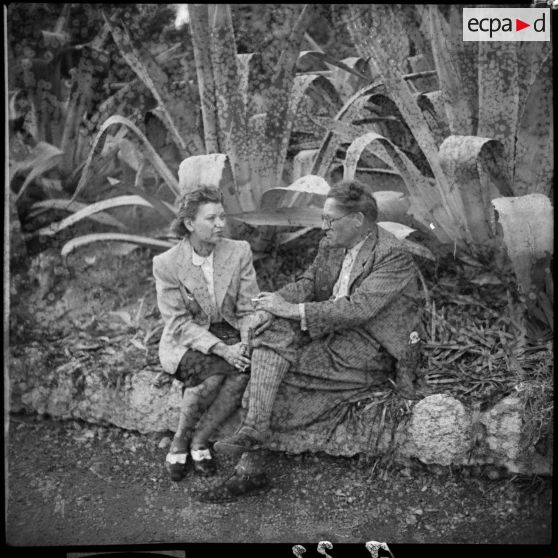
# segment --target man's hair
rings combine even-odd
[[[378,212],[377,203],[368,186],[354,178],[353,180],[340,181],[333,185],[327,195],[327,198],[331,198],[335,200],[337,204],[349,213],[356,212],[361,212],[368,221],[373,222],[377,222]]]
[[[220,189],[212,186],[203,185],[195,190],[185,193],[179,200],[177,216],[171,225],[170,229],[172,233],[179,237],[184,237],[189,236],[189,232],[184,223],[184,219],[195,219],[199,209],[203,205],[207,203],[223,203],[223,195]]]

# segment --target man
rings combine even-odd
[[[356,181],[345,181],[332,186],[324,205],[322,218],[324,235],[313,263],[296,282],[287,285],[275,293],[259,293],[253,325],[257,328],[251,362],[248,413],[237,433],[215,443],[215,451],[231,455],[242,455],[233,475],[219,486],[202,494],[203,501],[225,501],[263,489],[269,484],[263,466],[262,448],[269,435],[275,414],[274,430],[299,428],[322,420],[350,400],[368,395],[372,387],[383,385],[394,372],[396,362],[406,354],[410,333],[418,328],[417,277],[412,257],[395,237],[377,226],[377,205],[366,186]],[[289,392],[278,409],[280,392]]]

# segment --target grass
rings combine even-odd
[[[523,370],[517,388],[518,393],[522,403],[522,416],[524,427],[522,446],[522,450],[531,453],[535,451],[546,455],[548,451],[552,451],[553,437],[554,403],[554,384],[553,380],[554,364],[553,343],[549,342],[544,350],[538,351],[529,358],[534,367],[531,371]]]

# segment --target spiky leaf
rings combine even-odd
[[[497,198],[491,201],[497,212],[497,219],[503,229],[504,241],[518,281],[524,293],[528,293],[531,285],[531,271],[536,261],[545,257],[548,253],[553,255],[553,209],[549,198],[542,194],[530,194],[525,196],[515,197]]]
[[[141,197],[134,195],[129,196],[120,196],[113,198],[90,204],[64,219],[56,223],[51,224],[38,230],[35,234],[42,236],[46,235],[50,236],[96,213],[98,213],[118,207],[133,205],[135,206],[152,207],[152,205]]]
[[[121,116],[112,116],[103,123],[94,139],[90,153],[88,157],[78,184],[72,199],[75,199],[80,192],[87,184],[90,178],[92,164],[94,159],[102,152],[104,140],[108,130],[111,126],[120,125],[125,126],[135,134],[145,149],[145,156],[173,193],[178,196],[180,193],[177,180],[139,128],[132,122],[128,119]]]
[[[176,242],[155,239],[143,236],[117,233],[98,233],[78,237],[71,240],[62,246],[61,255],[65,257],[75,250],[86,245],[96,242],[125,242],[144,246],[162,251],[174,246]]]

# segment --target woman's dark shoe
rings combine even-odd
[[[234,501],[242,496],[252,496],[263,493],[270,488],[270,483],[265,473],[261,473],[253,475],[241,475],[235,472],[234,474],[222,483],[208,490],[202,492],[197,495],[197,500],[201,502],[210,503],[221,503]]]
[[[169,474],[172,481],[177,482],[181,481],[186,475],[186,463],[188,454],[185,452],[174,452],[171,450],[167,455],[165,461],[165,468]]]
[[[192,449],[190,453],[192,458],[193,467],[195,472],[203,476],[211,476],[215,475],[216,471],[216,467],[215,463],[208,448],[202,449]]]

